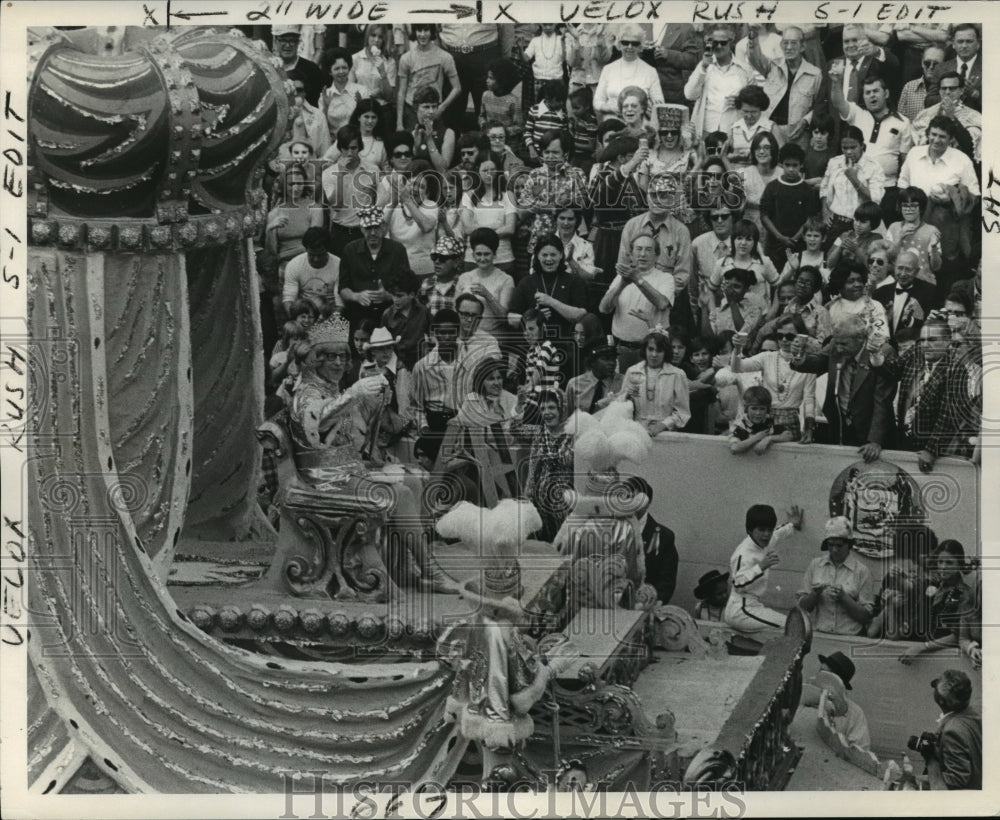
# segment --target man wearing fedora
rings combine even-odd
[[[694,617],[699,620],[716,621],[722,622],[729,595],[729,572],[721,573],[716,568],[702,575],[693,593],[698,602],[695,607]]]
[[[853,535],[848,518],[837,515],[826,522],[821,549],[825,554],[813,559],[806,570],[799,594],[799,607],[813,614],[813,627],[820,632],[847,635],[864,634],[864,629],[873,617],[874,601],[873,585],[869,569],[852,553]]]

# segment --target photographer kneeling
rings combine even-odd
[[[934,699],[942,711],[937,733],[925,732],[918,736],[912,736],[906,746],[923,755],[931,788],[935,790],[982,789],[982,718],[970,705],[972,686],[970,679],[963,671],[945,670],[941,676],[933,681]]]

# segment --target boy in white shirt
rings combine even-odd
[[[776,530],[777,516],[774,508],[768,505],[753,505],[747,510],[745,521],[747,536],[737,547],[730,559],[730,573],[734,583],[725,609],[724,620],[726,624],[742,632],[757,632],[769,627],[780,629],[784,627],[786,616],[764,605],[761,600],[767,589],[770,568],[780,562],[780,557],[775,549],[776,545],[790,535],[793,529],[802,529],[802,510],[793,505],[788,514],[788,521]]]

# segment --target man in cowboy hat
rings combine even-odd
[[[322,70],[311,61],[299,56],[299,48],[302,25],[276,25],[271,27],[275,53],[282,61],[284,71],[290,80],[299,80],[303,83],[305,99],[313,106],[317,105],[325,82]]]
[[[382,207],[372,206],[360,210],[361,226],[363,237],[346,243],[341,261],[339,286],[341,298],[345,306],[344,313],[351,324],[352,332],[365,318],[377,325],[381,324],[382,316],[392,297],[385,289],[383,283],[391,280],[405,270],[411,270],[406,250],[402,244],[385,236]]]
[[[695,608],[694,617],[699,620],[722,621],[725,608],[729,595],[729,573],[720,573],[717,569],[713,569],[701,576],[693,594],[698,601]]]
[[[363,345],[364,351],[371,354],[372,361],[364,362],[359,371],[359,378],[375,375],[385,376],[389,386],[386,404],[380,416],[377,443],[384,452],[416,427],[411,408],[412,372],[404,366],[397,355],[400,340],[398,336],[394,337],[386,327],[375,328],[369,341]]]
[[[802,586],[798,593],[800,608],[814,614],[813,625],[817,631],[835,634],[852,635],[862,634],[873,616],[874,596],[871,576],[866,566],[852,553],[853,535],[849,520],[843,516],[835,516],[826,523],[821,550],[825,553],[811,561],[804,575]]]

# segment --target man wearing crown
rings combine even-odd
[[[385,493],[377,485],[390,483],[394,502],[389,513],[389,539],[414,551],[405,570],[404,582],[414,582],[423,591],[450,591],[443,583],[443,574],[434,563],[429,551],[429,528],[420,505],[421,487],[418,477],[390,475],[369,462],[377,434],[377,422],[389,397],[388,383],[382,374],[363,378],[341,391],[340,384],[350,360],[348,322],[336,314],[310,330],[299,383],[295,390],[289,414],[289,433],[292,440],[295,464],[302,480],[333,495],[349,495],[360,498],[380,498]]]

